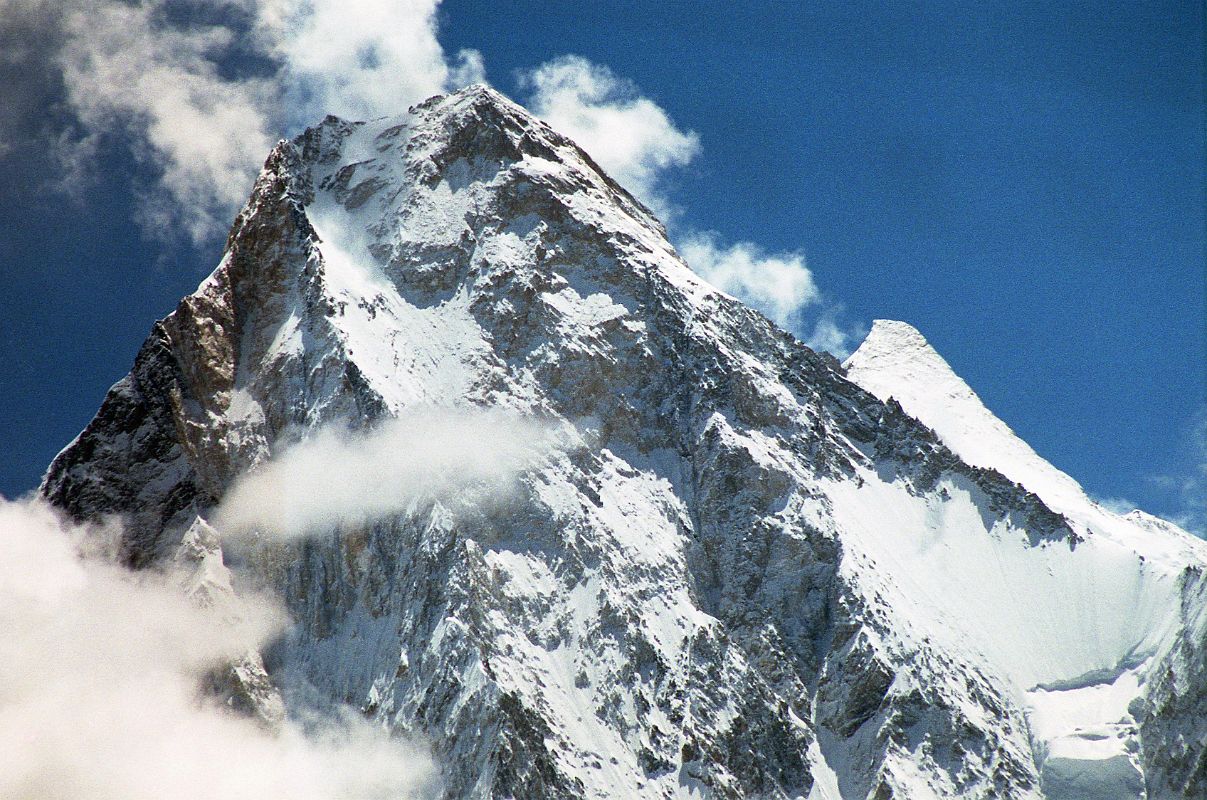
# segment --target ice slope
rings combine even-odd
[[[976,646],[1013,686],[1025,703],[1046,792],[1053,797],[1141,797],[1144,785],[1134,702],[1144,697],[1144,678],[1185,624],[1182,600],[1207,557],[1203,543],[1171,524],[1136,511],[1121,517],[1092,502],[1076,482],[1045,461],[990,412],[916,329],[903,322],[877,320],[864,343],[844,363],[849,378],[882,399],[894,398],[906,412],[933,429],[941,440],[968,463],[997,470],[1070,520],[1080,539],[1069,549],[1013,548],[997,534],[987,540],[928,536],[907,544],[881,537],[869,546],[915,582],[910,598],[928,597],[933,608],[958,609],[947,630]],[[875,514],[864,504],[865,531],[874,531]],[[960,506],[948,504],[937,513],[954,513]],[[909,513],[904,508],[884,513]]]
[[[907,413],[931,427],[949,447],[968,463],[994,469],[1039,495],[1056,511],[1083,503],[1084,492],[1078,483],[1049,464],[987,409],[971,389],[950,367],[918,331],[907,323],[887,320],[875,320],[872,329],[861,345],[844,363],[848,378],[884,401],[893,396]]]
[[[1201,558],[1205,548],[1201,541],[1172,524],[1138,511],[1125,515],[1113,514],[1090,499],[1076,481],[1047,462],[992,413],[915,328],[904,322],[877,320],[863,343],[844,363],[848,378],[884,401],[891,397],[909,414],[933,429],[942,441],[969,464],[993,469],[1039,496],[1045,504],[1081,527],[1129,546],[1142,548],[1146,557],[1164,557],[1171,564],[1186,564],[1188,559]],[[1165,535],[1150,535],[1159,528]]]
[[[127,518],[126,560],[147,566],[189,547],[237,478],[284,446],[330,424],[364,427],[432,406],[493,406],[541,418],[557,430],[561,445],[521,480],[515,496],[486,506],[444,496],[375,521],[230,554],[235,583],[262,583],[280,593],[297,625],[264,661],[285,696],[351,704],[384,726],[430,737],[451,798],[1054,798],[1094,742],[1113,741],[1083,727],[1107,725],[1093,709],[1130,685],[1126,673],[1156,649],[1184,600],[1171,586],[1181,544],[1143,560],[1116,535],[1098,536],[992,470],[962,460],[927,427],[849,381],[838,366],[699,279],[678,257],[657,220],[576,146],[488,87],[472,87],[393,117],[359,123],[330,118],[272,152],[214,274],[153,329],[128,376],[114,387],[89,427],[53,461],[41,491],[77,518],[116,512]],[[1124,793],[1145,763],[1111,750],[1092,762]]]

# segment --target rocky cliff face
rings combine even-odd
[[[1097,740],[1053,710],[1070,688],[1141,681],[1153,656],[1181,631],[1200,551],[1167,530],[1159,553],[1071,517],[987,464],[965,461],[935,431],[847,379],[843,368],[698,279],[675,254],[659,222],[572,143],[490,89],[478,87],[424,102],[402,117],[357,123],[330,118],[272,152],[215,272],[150,334],[130,374],[113,388],[93,422],[52,464],[41,491],[78,518],[116,512],[128,520],[124,557],[136,567],[188,552],[234,481],[288,443],[330,424],[369,428],[388,418],[434,406],[503,408],[557,425],[563,445],[524,474],[507,501],[480,505],[433,497],[400,513],[241,553],[235,572],[278,591],[299,624],[265,659],[269,675],[286,691],[303,684],[324,699],[351,704],[388,727],[429,736],[444,768],[448,798],[1074,797],[1079,744]],[[1137,716],[1107,732],[1124,750],[1103,750],[1124,798],[1156,755],[1135,749]],[[258,674],[232,698],[276,698]]]
[[[1147,689],[1132,710],[1138,720],[1149,800],[1168,800],[1207,796],[1207,686],[1207,586],[1200,564],[1186,567],[1188,591],[1184,594],[1180,611],[1184,621],[1174,635],[1168,638],[1149,669]],[[1164,528],[1168,523],[1143,516],[1141,512],[1134,512],[1137,522],[1155,528]]]

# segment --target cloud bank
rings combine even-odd
[[[227,613],[188,602],[171,576],[129,572],[108,561],[97,544],[112,540],[113,530],[86,529],[63,522],[42,502],[0,500],[0,673],[0,796],[17,800],[97,798],[132,800],[289,797],[301,800],[370,800],[432,796],[430,762],[357,717],[306,731],[289,721],[276,734],[209,702],[199,692],[202,675],[277,632],[281,620],[270,610],[245,608],[235,623]]]
[[[365,433],[334,427],[324,428],[286,449],[239,480],[228,493],[215,519],[224,532],[254,531],[287,538],[413,511],[421,504],[436,502],[448,508],[467,506],[479,508],[508,498],[521,474],[552,452],[557,445],[553,428],[538,420],[501,410],[431,408],[406,412]]]

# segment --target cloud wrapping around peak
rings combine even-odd
[[[354,432],[338,427],[324,427],[284,450],[237,481],[224,500],[215,519],[219,528],[229,533],[252,531],[282,538],[301,536],[347,524],[360,524],[391,515],[412,512],[422,503],[438,503],[450,510],[466,507],[481,509],[507,500],[516,487],[516,478],[558,448],[555,429],[538,419],[499,409],[458,409],[422,408],[408,411],[370,430]]]
[[[180,235],[197,244],[218,240],[249,192],[261,164],[278,137],[331,113],[361,119],[396,112],[433,94],[485,79],[481,55],[467,49],[448,59],[437,39],[436,0],[0,0],[0,42],[35,35],[51,44],[51,52],[21,59],[40,73],[55,72],[61,80],[62,103],[74,121],[58,132],[56,148],[64,171],[63,188],[79,192],[89,184],[96,159],[108,144],[119,142],[155,177],[140,190],[139,224],[150,237],[169,241]],[[16,92],[21,96],[47,93],[33,84]],[[0,120],[11,132],[21,125],[0,115]]]
[[[365,119],[399,111],[434,94],[486,79],[481,54],[463,49],[450,62],[437,39],[436,13],[441,0],[260,0],[258,16],[258,36],[268,44],[265,49],[281,62],[285,97],[294,124],[308,124],[329,113],[352,119]]]
[[[701,151],[699,137],[693,131],[681,131],[660,106],[640,94],[632,83],[618,77],[609,69],[578,56],[569,55],[550,61],[521,76],[531,94],[528,107],[556,130],[574,140],[617,181],[665,219],[674,210],[661,185],[666,171],[689,163]]]
[[[279,630],[282,618],[261,603],[243,606],[235,623],[226,608],[201,606],[186,599],[176,575],[124,570],[88,543],[112,541],[114,531],[85,528],[63,521],[42,501],[9,501],[0,497],[0,658],[4,676],[0,691],[0,797],[16,800],[67,800],[77,798],[208,800],[216,797],[244,800],[286,796],[298,800],[366,800],[433,796],[431,761],[355,715],[303,726],[288,720],[276,733],[216,705],[199,691],[205,673],[256,646]]]

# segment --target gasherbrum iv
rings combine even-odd
[[[411,414],[489,409],[538,421],[559,440],[491,503],[466,492],[420,494],[403,506],[239,555],[236,572],[277,591],[298,624],[276,648],[250,660],[230,690],[252,714],[280,714],[273,685],[296,680],[392,729],[426,736],[439,757],[448,798],[1078,798],[1207,797],[1207,658],[1203,544],[1160,519],[1108,513],[1009,432],[909,325],[881,322],[844,367],[697,278],[676,254],[661,224],[575,145],[491,89],[479,86],[429,100],[396,117],[356,123],[331,117],[272,151],[214,273],[150,332],[130,374],[113,387],[93,422],[50,465],[41,493],[78,519],[118,513],[128,521],[122,556],[134,567],[150,566],[189,547],[221,548],[208,527],[238,478],[333,424],[369,431]]]

